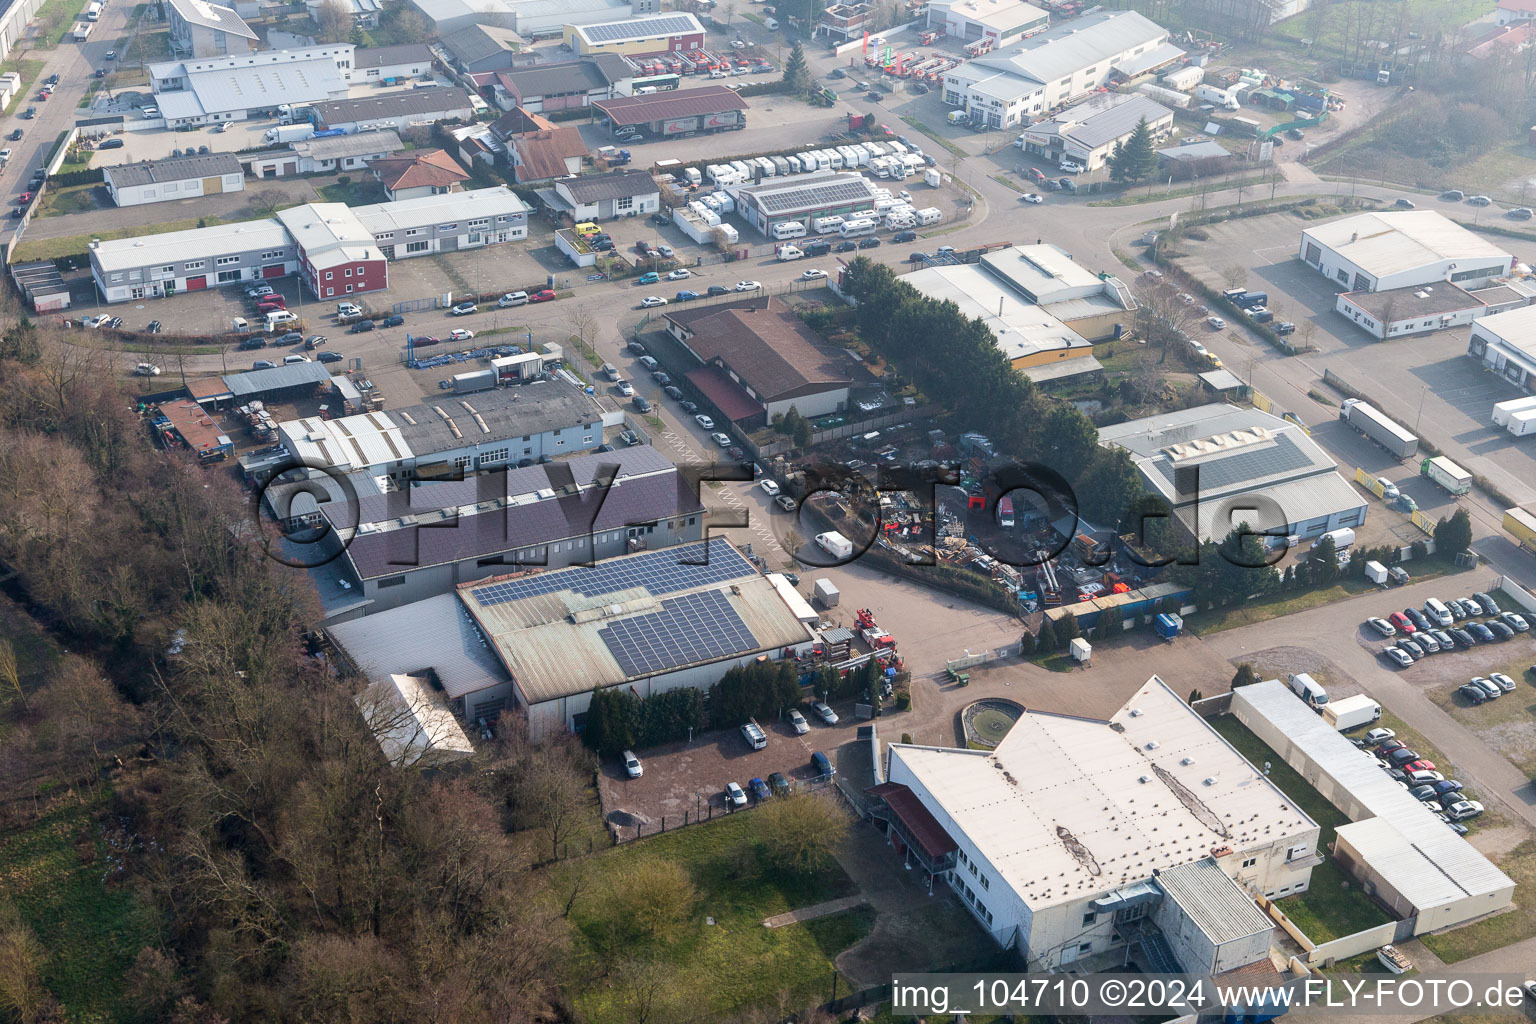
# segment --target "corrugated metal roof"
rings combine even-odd
[[[1014,47],[970,61],[973,66],[1007,72],[1047,85],[1142,46],[1158,44],[1167,40],[1169,32],[1135,11],[1108,11],[1077,18],[1032,37]]]
[[[232,254],[291,248],[293,242],[287,231],[276,218],[249,221],[91,243],[91,258],[106,272],[159,266],[199,259],[209,259]]]
[[[1305,229],[1302,236],[1328,248],[1368,273],[1378,277],[1410,271],[1425,265],[1446,260],[1511,261],[1509,254],[1496,245],[1437,212],[1430,210],[1363,213]]]
[[[231,153],[211,153],[106,167],[102,170],[113,186],[118,188],[227,175],[243,175],[243,169],[238,158]]]
[[[333,160],[345,157],[362,157],[392,153],[402,150],[402,143],[397,133],[391,129],[385,131],[358,133],[292,142],[291,147],[295,153],[317,160]]]
[[[678,118],[748,109],[749,104],[734,91],[721,86],[704,86],[673,92],[595,101],[591,105],[601,111],[615,124],[644,124]]]
[[[464,221],[526,214],[528,208],[506,185],[415,198],[352,208],[351,213],[375,237],[384,232],[431,226],[452,221]]]
[[[422,64],[431,65],[433,57],[430,47],[424,43],[408,43],[381,47],[358,47],[355,52],[354,65],[357,69],[379,68],[392,65],[411,64]]]
[[[1230,876],[1225,873],[1214,859],[1206,859],[1175,866],[1159,873],[1154,882],[1183,909],[1187,917],[1198,926],[1206,937],[1218,945],[1256,934],[1268,933],[1275,925]]]
[[[556,189],[564,189],[577,204],[588,205],[599,201],[659,194],[660,188],[650,174],[641,170],[617,170],[605,174],[585,176],[563,180],[556,185]]]
[[[468,95],[461,87],[438,87],[391,92],[380,96],[316,103],[314,107],[317,121],[328,126],[402,117],[428,118],[439,120],[455,116],[469,116],[471,109]]]
[[[433,669],[449,698],[456,698],[507,682],[509,678],[476,625],[454,594],[445,594],[327,628],[330,635],[345,650],[365,676],[378,681],[394,674],[420,674],[424,669]]]
[[[1150,125],[1173,118],[1171,111],[1141,94],[1102,94],[1055,114],[1049,121],[1025,129],[1026,137],[1053,127],[1056,132],[1086,148],[1092,150],[1130,135],[1144,118]]]
[[[1339,829],[1339,835],[1348,837],[1373,870],[1381,872],[1399,893],[1419,907],[1437,906],[1470,895],[1494,893],[1514,885],[1513,881],[1382,770],[1379,761],[1369,752],[1360,750],[1311,710],[1279,680],[1268,680],[1233,690],[1232,711],[1240,721],[1261,719],[1286,736],[1292,748],[1306,758],[1308,774],[1319,773],[1367,809],[1364,817],[1378,821],[1363,828],[1353,824]]]
[[[1170,42],[1165,42],[1144,53],[1117,61],[1113,68],[1126,78],[1134,78],[1144,73],[1160,68],[1185,56],[1185,51]]]
[[[325,364],[309,362],[282,365],[272,368],[227,375],[223,379],[236,400],[258,396],[272,391],[329,381],[331,375]]]
[[[571,386],[555,382],[540,382],[463,396],[444,396],[437,401],[389,411],[388,416],[398,427],[407,445],[421,458],[440,452],[504,441],[516,437],[598,423],[602,412],[591,398]]]

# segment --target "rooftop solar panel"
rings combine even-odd
[[[685,17],[658,17],[585,26],[584,33],[592,42],[604,42],[635,38],[649,38],[653,36],[678,35],[694,31],[693,20]]]
[[[664,600],[660,611],[618,620],[600,630],[599,634],[626,676],[651,675],[681,666],[725,657],[756,649],[758,642],[722,592],[713,590]]]
[[[756,570],[726,540],[717,538],[708,544],[698,543],[655,551],[642,555],[607,560],[590,567],[575,567],[477,588],[473,591],[476,601],[486,607],[562,591],[569,591],[590,597],[632,589],[643,589],[658,596],[756,574]],[[686,564],[691,562],[708,562],[704,564]]]
[[[873,196],[866,182],[861,179],[834,182],[822,185],[793,186],[777,191],[759,192],[756,199],[764,210],[770,213],[814,207],[835,206],[854,202]]]

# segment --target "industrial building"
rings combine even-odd
[[[1467,324],[1491,311],[1489,305],[1478,295],[1447,282],[1381,290],[1340,293],[1336,299],[1336,311],[1348,318],[1357,326],[1378,339],[1425,333]],[[1486,293],[1502,289],[1484,289]]]
[[[815,218],[837,216],[848,217],[856,211],[873,209],[876,198],[868,178],[856,173],[798,175],[791,180],[774,180],[733,189],[740,215],[759,232],[769,236],[774,226],[796,220],[807,225]]]
[[[503,140],[518,183],[539,182],[578,174],[589,153],[586,143],[576,127],[564,126],[510,135]]]
[[[942,91],[945,104],[966,110],[971,117],[994,128],[1005,128],[1029,122],[1034,116],[1061,107],[1115,79],[1127,80],[1181,60],[1185,52],[1169,42],[1169,32],[1133,10],[1095,12],[1039,33],[1010,48],[991,52],[944,72]]]
[[[339,129],[352,134],[365,126],[402,131],[413,126],[422,126],[449,120],[470,120],[473,114],[469,96],[463,89],[454,85],[388,92],[373,97],[322,102],[314,104],[314,121],[324,129]]]
[[[1491,242],[1436,212],[1415,210],[1356,214],[1303,230],[1298,257],[1330,280],[1350,292],[1373,292],[1448,281],[1472,292],[1509,273],[1514,259]]]
[[[495,76],[494,97],[498,106],[505,110],[520,108],[529,113],[538,114],[589,106],[593,101],[617,97],[627,93],[618,86],[635,76],[635,71],[621,56],[599,53],[587,58],[500,72]]]
[[[1279,897],[1308,890],[1321,828],[1155,675],[1106,721],[1025,709],[994,751],[890,743],[886,782],[870,791],[893,846],[933,881],[944,881],[996,942],[1017,951],[1030,971],[1052,971],[1077,963],[1086,970],[1119,968],[1129,958],[1147,971],[1216,974],[1268,961],[1272,923],[1256,906],[1253,895]]]
[[[1099,428],[1099,443],[1127,449],[1147,488],[1169,501],[1174,519],[1198,540],[1220,542],[1232,530],[1245,522],[1251,531],[1307,538],[1335,529],[1362,525],[1368,506],[1358,490],[1338,474],[1335,464],[1299,425],[1256,409],[1210,404]]]
[[[720,86],[702,86],[679,91],[593,101],[591,105],[599,111],[610,129],[634,128],[647,137],[687,137],[695,134],[744,129],[746,124],[745,111],[750,105],[733,90]]]
[[[245,53],[259,48],[259,37],[232,8],[200,0],[170,0],[166,5],[169,44],[172,53],[181,57],[203,58]]]
[[[103,167],[103,181],[109,195],[118,207],[132,206],[234,192],[244,191],[244,171],[239,159],[231,153],[216,153],[167,158],[160,160]]]
[[[665,315],[667,332],[702,364],[684,374],[687,380],[722,416],[750,432],[793,408],[807,418],[848,410],[858,373],[849,355],[826,344],[781,300],[764,297],[671,311]]]
[[[473,755],[474,749],[459,722],[434,692],[429,679],[405,674],[391,674],[370,684],[355,700],[365,723],[375,737],[386,760],[392,767],[428,769],[448,765]]]
[[[522,53],[527,44],[525,39],[512,30],[492,25],[475,24],[452,33],[441,40],[443,46],[451,56],[454,64],[463,73],[471,75],[510,69],[531,59]]]
[[[1026,127],[1018,142],[1023,151],[1061,165],[1071,161],[1089,172],[1105,166],[1116,148],[1136,131],[1141,121],[1145,120],[1155,142],[1171,132],[1174,116],[1172,111],[1143,95],[1106,93],[1097,95]]]
[[[1021,0],[930,0],[926,9],[927,27],[941,30],[947,37],[963,44],[970,44],[984,39],[990,41],[992,49],[1000,49],[1045,30],[1049,25],[1048,12]]]
[[[105,302],[119,302],[301,274],[313,294],[324,300],[388,287],[387,260],[480,247],[527,237],[527,208],[505,185],[351,208],[339,203],[319,203],[290,208],[269,219],[91,243],[92,272]]]
[[[409,43],[382,47],[358,47],[354,53],[352,73],[347,76],[349,81],[361,84],[383,84],[428,77],[433,71],[434,57],[431,49],[427,43]]]
[[[440,148],[380,159],[373,162],[368,169],[384,188],[391,202],[462,191],[462,183],[471,178],[448,153]]]
[[[460,585],[525,568],[553,569],[597,563],[638,550],[666,548],[703,539],[706,512],[688,479],[656,449],[644,445],[604,454],[587,455],[519,469],[508,446],[503,457],[483,450],[475,463],[483,472],[456,480],[415,481],[403,489],[359,495],[356,501],[332,501],[317,508],[336,536],[351,538],[341,555],[348,578],[369,615],[452,591]],[[356,438],[359,446],[393,441],[410,446],[404,428]],[[334,444],[339,435],[330,434],[322,444]]]
[[[634,14],[634,6],[625,0],[410,0],[411,4],[426,18],[435,35],[447,36],[478,23],[495,24],[512,30],[525,39],[560,37],[564,25],[613,21]]]
[[[1528,392],[1536,389],[1536,305],[1480,318],[1472,324],[1467,353],[1511,384]]]
[[[279,107],[305,105],[345,97],[355,46],[346,43],[150,64],[146,66],[156,107],[168,127],[191,126],[276,114]]]
[[[659,550],[641,551],[581,566],[495,577],[449,594],[330,627],[329,633],[365,675],[376,680],[414,665],[416,674],[431,669],[455,712],[471,721],[513,707],[525,710],[533,737],[582,728],[592,691],[622,685],[642,698],[682,687],[708,688],[733,666],[808,648],[813,638],[768,579],[723,538]]]
[[[109,303],[159,297],[189,291],[283,277],[298,272],[299,256],[297,245],[277,218],[251,221],[91,243],[89,253],[94,280],[103,300]]]
[[[1276,679],[1232,690],[1232,714],[1310,783],[1352,822],[1337,829],[1334,855],[1363,886],[1366,892],[1391,909],[1401,920],[1413,920],[1413,936],[1467,922],[1510,905],[1515,882],[1386,773],[1371,752],[1357,748]]]
[[[269,150],[241,156],[241,163],[252,178],[268,179],[306,174],[365,169],[371,162],[400,151],[403,147],[398,135],[392,130],[294,141],[284,150]]]
[[[607,53],[623,56],[642,56],[665,53],[696,51],[704,47],[705,29],[694,15],[680,11],[599,23],[565,25],[563,32],[565,46],[580,55]]]
[[[660,188],[653,177],[644,170],[613,170],[605,174],[565,178],[554,183],[553,188],[539,191],[539,195],[552,210],[571,216],[575,222],[607,220],[655,213],[660,207]]]

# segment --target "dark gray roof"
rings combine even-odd
[[[223,379],[229,390],[237,398],[254,397],[269,392],[311,384],[317,384],[329,381],[331,373],[324,363],[307,362],[282,365],[272,368],[227,375]]]
[[[323,124],[344,124],[380,118],[433,114],[440,115],[470,111],[468,94],[460,87],[434,87],[394,92],[375,97],[319,103],[315,104],[316,115]]]
[[[493,26],[475,24],[453,33],[443,38],[442,42],[462,63],[469,64],[506,52],[518,52],[524,42],[521,36],[511,30]]]
[[[398,424],[403,438],[418,460],[437,453],[559,429],[601,422],[601,412],[590,398],[567,384],[552,382],[540,382],[465,396],[444,396],[437,401],[388,411],[389,419]],[[487,431],[481,431],[475,416],[485,423]],[[444,417],[453,419],[452,427]]]
[[[168,158],[161,160],[107,167],[103,169],[113,185],[118,188],[231,174],[244,174],[238,157],[230,153],[213,153],[211,154]]]
[[[343,501],[322,506],[334,525],[349,531],[357,522],[396,523],[403,518],[418,517],[417,522],[386,530],[356,534],[347,553],[361,579],[384,577],[417,568],[587,537],[598,532],[703,512],[703,507],[673,463],[646,445],[625,450],[585,456],[452,482],[418,484],[409,491],[364,498],[355,505]],[[443,519],[439,511],[484,504],[491,505],[480,512]],[[535,501],[539,491],[549,496]]]
[[[558,187],[565,189],[576,202],[583,204],[659,193],[659,187],[649,173],[639,170],[623,170],[600,175],[595,175],[562,181]]]
[[[603,88],[634,74],[622,58],[614,54],[601,54],[579,60],[507,70],[498,73],[498,78],[507,89],[520,99],[547,95],[582,92]]]
[[[445,594],[327,628],[327,632],[346,652],[364,675],[374,680],[428,668],[433,669],[449,698],[455,698],[506,682],[508,674],[455,594]]]
[[[364,69],[399,64],[421,62],[432,63],[432,53],[430,47],[424,43],[410,43],[376,48],[357,47],[354,54],[354,64],[357,69]]]

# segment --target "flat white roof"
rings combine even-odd
[[[1086,295],[1102,291],[1105,283],[1097,274],[1075,261],[1063,250],[1053,244],[1022,245],[985,254],[980,263],[995,275],[1012,284],[1020,291],[1042,304]]]
[[[374,236],[384,232],[507,215],[526,214],[527,206],[505,185],[423,197],[354,208],[352,212],[364,228]]]
[[[179,264],[189,260],[208,259],[250,251],[283,248],[292,244],[285,227],[275,218],[270,218],[131,238],[102,241],[93,245],[92,258],[103,271],[127,270],[148,266]]]
[[[1434,210],[1366,213],[1344,218],[1305,229],[1302,235],[1326,247],[1367,272],[1380,277],[1404,272],[1443,260],[1512,260],[1509,253]]]
[[[1350,840],[1373,871],[1379,872],[1397,892],[1420,908],[1439,906],[1470,896],[1490,894],[1515,886],[1512,880],[1382,770],[1377,759],[1334,730],[1278,680],[1268,680],[1233,690],[1232,710],[1239,720],[1259,718],[1273,726],[1323,774],[1367,809],[1365,817],[1336,831]]]
[[[421,677],[391,673],[387,678],[374,682],[356,697],[356,701],[367,725],[374,734],[388,762],[396,768],[410,767],[422,762],[432,764],[457,760],[473,755],[474,749],[454,715],[434,697],[426,680]]]
[[[313,417],[279,423],[280,436],[294,457],[311,465],[328,466],[344,471],[412,459],[414,455],[399,428],[385,412],[379,411],[332,419]]]
[[[281,211],[276,215],[303,251],[310,264],[321,269],[338,264],[380,258],[372,235],[359,220],[352,209],[341,203],[311,203]]]
[[[1073,350],[1092,351],[1090,343],[1039,305],[1024,301],[1018,294],[975,265],[956,265],[925,268],[899,278],[926,296],[955,303],[966,317],[981,319],[994,334],[998,348],[1010,361],[1050,350]]]
[[[1527,306],[1481,318],[1475,321],[1478,332],[1496,338],[1501,347],[1522,354],[1531,359],[1536,359],[1536,306]]]
[[[1031,909],[1077,901],[1151,877],[1153,873],[1208,858],[1213,848],[1230,846],[1237,854],[1288,836],[1314,835],[1319,826],[1251,765],[1156,675],[1106,722],[1026,710],[994,752],[891,744],[890,753],[919,784],[913,788],[946,827],[958,828]],[[893,764],[892,781],[904,781],[903,773]]]
[[[947,8],[948,16],[962,18],[996,30],[1001,34],[1048,19],[1047,12],[1033,5],[1015,0],[943,0],[938,0],[932,6]]]

